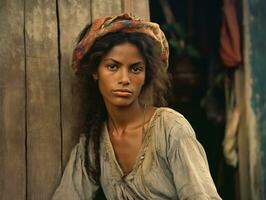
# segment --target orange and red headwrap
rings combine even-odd
[[[77,45],[73,52],[72,65],[75,71],[78,71],[80,67],[80,62],[85,54],[88,52],[96,40],[109,33],[118,32],[140,32],[149,35],[152,39],[158,43],[161,49],[161,56],[166,68],[168,67],[168,63],[169,51],[168,44],[165,36],[158,24],[151,22],[142,20],[138,18],[131,16],[128,14],[120,14],[122,15],[107,17],[103,17],[96,20],[92,23],[91,27],[80,42]]]

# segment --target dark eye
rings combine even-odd
[[[135,65],[133,66],[132,66],[131,70],[134,74],[138,74],[142,72],[143,70],[144,72],[144,68],[145,69],[143,65]]]
[[[106,65],[107,69],[111,71],[116,71],[118,69],[118,65],[114,63],[110,63]]]

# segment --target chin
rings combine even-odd
[[[133,102],[122,102],[118,103],[114,103],[113,106],[118,107],[127,107],[133,104],[131,103]]]
[[[132,101],[132,99],[119,99],[119,100],[112,102],[111,101],[111,105],[118,107],[127,107],[133,104],[135,101]]]

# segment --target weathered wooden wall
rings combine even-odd
[[[242,81],[239,83],[242,89],[241,92],[243,108],[243,121],[238,138],[239,142],[239,164],[240,186],[240,194],[241,200],[266,200],[266,176],[265,172],[266,166],[266,86],[266,81],[265,77],[266,71],[266,62],[265,57],[266,45],[265,38],[266,26],[265,19],[266,15],[265,11],[266,7],[266,1],[262,0],[258,0],[254,1],[250,0],[243,0],[243,34],[244,40],[243,44],[244,64],[244,69],[241,71]]]
[[[14,0],[6,1],[0,3],[0,52],[0,126],[1,130],[0,135],[0,199],[19,199],[24,200],[26,195],[26,152],[27,150],[25,145],[26,133],[26,99],[25,76],[25,69],[24,24],[24,14],[23,10],[24,6],[23,2]]]
[[[47,0],[1,0],[0,7],[0,116],[0,200],[6,200],[17,199],[22,200],[49,199],[59,182],[70,152],[78,138],[77,125],[79,114],[75,107],[80,101],[72,90],[75,80],[71,66],[71,55],[76,36],[85,24],[101,16],[117,14],[124,12],[131,12],[136,15],[148,19],[149,13],[148,0]]]
[[[265,38],[266,26],[265,20],[266,16],[266,0],[258,0],[256,1],[248,0],[247,11],[249,16],[248,31],[249,38],[249,42],[247,47],[249,51],[249,62],[247,63],[250,68],[249,74],[251,82],[250,83],[251,91],[249,96],[251,111],[254,121],[250,123],[250,128],[251,132],[250,137],[250,164],[251,184],[251,198],[255,200],[265,200],[266,198],[266,155],[266,81],[265,77],[266,73],[266,62],[265,58],[266,44]]]

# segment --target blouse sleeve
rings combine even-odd
[[[94,197],[98,189],[98,185],[94,184],[88,176],[85,167],[84,161],[85,147],[85,137],[81,137],[80,141],[74,148],[71,153],[70,158],[68,162],[62,177],[60,184],[56,190],[52,198],[52,200],[92,200]]]
[[[189,123],[184,119],[180,122],[175,122],[168,136],[168,143],[167,158],[169,163],[170,169],[172,172],[175,185],[180,200],[207,200],[212,199],[219,200],[221,199],[218,194],[215,187],[214,183],[210,174],[209,168],[205,152],[203,148],[196,138],[193,130]]]

